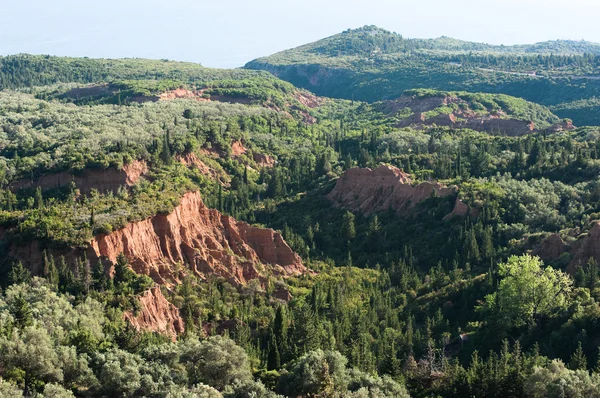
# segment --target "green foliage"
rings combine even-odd
[[[499,46],[461,41],[445,37],[434,39],[409,39],[373,26],[365,26],[312,43],[249,62],[245,69],[266,70],[287,81],[325,96],[373,101],[398,97],[407,89],[422,88],[451,91],[458,90],[507,94],[543,104],[556,106],[560,116],[572,118],[578,124],[597,124],[596,107],[592,107],[593,112],[584,112],[583,102],[600,97],[600,81],[594,78],[600,67],[600,44],[581,41],[558,41],[538,43],[533,45]],[[315,79],[311,77],[327,72],[328,79]]]
[[[381,103],[316,98],[264,73],[248,71],[217,71],[190,64],[137,60],[97,60],[16,56],[0,58],[0,85],[21,88],[26,93],[0,92],[0,279],[5,289],[0,297],[0,391],[53,396],[274,397],[276,390],[289,396],[398,397],[466,397],[577,396],[579,389],[591,396],[598,373],[580,373],[597,361],[598,317],[600,313],[597,263],[585,259],[573,277],[562,272],[573,259],[569,251],[543,265],[537,257],[523,256],[553,232],[570,244],[600,215],[600,132],[596,127],[519,137],[448,128],[398,129],[397,124],[418,109],[389,114]],[[83,253],[93,235],[108,234],[132,222],[171,212],[185,192],[200,191],[206,205],[241,220],[280,229],[286,242],[314,272],[296,278],[268,272],[240,287],[214,275],[201,280],[183,264],[173,265],[177,280],[162,291],[184,317],[186,333],[177,340],[136,330],[124,320],[123,313],[140,311],[139,295],[155,284],[148,275],[136,275],[124,254],[114,264],[90,262]],[[548,103],[557,104],[583,93],[573,78],[567,90],[559,78],[535,78],[482,71],[488,64],[520,71],[553,61],[568,73],[595,68],[595,58],[576,54],[595,48],[587,43],[546,43],[539,46],[504,49],[443,38],[435,40],[408,40],[370,26],[318,44],[327,61],[310,45],[301,50],[315,59],[314,69],[345,63],[320,84],[338,94],[378,95],[416,87],[457,90],[499,83],[506,91],[544,88],[549,81],[560,82],[545,94]],[[403,212],[353,213],[333,205],[326,197],[341,174],[352,167],[376,167],[382,163],[405,169],[415,185],[431,179],[458,189],[446,197],[433,195]],[[421,89],[404,93],[422,99],[447,95],[457,101],[434,107],[429,116],[469,109],[484,116],[509,117],[545,126],[558,120],[544,107],[506,95]],[[162,92],[180,87],[202,98],[136,103],[136,95],[153,101]],[[94,182],[115,174],[124,177],[109,188]],[[39,263],[21,253],[37,245],[40,249]],[[139,179],[125,179],[125,169],[145,169]],[[468,214],[445,217],[462,203]],[[564,54],[536,54],[553,49]],[[556,365],[559,358],[573,370]],[[32,277],[30,269],[46,278]],[[360,81],[369,72],[369,84]]]
[[[518,257],[513,256],[505,263],[499,265],[499,276],[502,278],[496,292],[486,297],[485,309],[490,312],[490,321],[499,326],[507,328],[524,326],[537,321],[542,317],[554,315],[565,309],[569,303],[567,299],[571,290],[572,282],[568,276],[559,270],[555,270],[550,267],[543,268],[543,264],[538,258],[526,255]]]
[[[586,370],[568,370],[561,361],[553,361],[547,368],[536,368],[534,373],[528,379],[526,383],[526,389],[528,396],[535,398],[576,397],[598,397],[600,389],[600,375],[595,374],[590,375]]]

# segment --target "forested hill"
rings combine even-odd
[[[399,34],[382,29],[375,26],[366,26],[358,29],[351,29],[327,38],[292,49],[283,51],[266,58],[274,63],[286,64],[291,63],[303,63],[303,58],[312,55],[319,57],[362,56],[369,56],[373,53],[386,54],[408,53],[409,52],[431,50],[450,52],[484,52],[496,54],[526,54],[567,56],[587,54],[594,55],[600,55],[600,43],[581,41],[561,40],[549,41],[526,45],[493,45],[482,43],[465,41],[443,36],[435,39],[418,39],[406,38]]]
[[[20,54],[0,57],[0,89],[12,89],[35,86],[41,86],[59,83],[91,83],[106,82],[116,80],[176,80],[188,83],[195,82],[207,82],[224,79],[273,78],[268,73],[237,69],[220,69],[208,68],[196,63],[131,58],[127,59],[99,59],[62,57],[39,55]]]
[[[400,35],[372,26],[362,28],[351,30],[308,44],[249,62],[245,69],[266,70],[283,79],[321,95],[341,98],[365,100],[370,102],[398,97],[404,90],[416,88],[502,93],[520,97],[549,106],[561,117],[571,118],[579,125],[600,125],[597,99],[600,95],[600,44],[582,41],[550,41],[528,45],[500,46],[469,42],[443,37],[435,39],[407,39]]]

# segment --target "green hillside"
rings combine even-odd
[[[89,83],[106,82],[116,80],[163,80],[167,79],[188,82],[206,82],[225,79],[237,79],[257,77],[268,77],[266,73],[235,69],[220,69],[206,68],[199,64],[166,60],[130,59],[102,59],[57,57],[53,56],[20,54],[0,57],[0,89],[14,89],[23,87],[42,86],[58,83]]]
[[[405,90],[416,88],[428,88],[442,90],[502,93],[522,98],[549,106],[555,106],[559,116],[571,118],[579,125],[600,125],[599,112],[581,112],[582,101],[591,100],[600,96],[600,45],[596,43],[571,41],[550,41],[532,45],[498,46],[467,42],[444,37],[436,39],[409,39],[373,26],[352,30],[309,44],[249,62],[245,69],[262,69],[294,84],[324,96],[373,101],[398,97]]]

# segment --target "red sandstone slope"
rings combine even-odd
[[[578,266],[585,266],[590,258],[594,258],[600,264],[600,222],[595,222],[587,235],[584,235],[575,242],[570,245],[571,252],[573,256],[568,266],[567,271],[573,274]]]
[[[58,258],[63,255],[68,263],[73,263],[76,257],[82,257],[84,253],[92,265],[101,260],[108,265],[116,262],[117,255],[124,253],[137,273],[149,275],[159,284],[177,283],[182,275],[191,272],[202,278],[215,274],[225,278],[235,285],[241,285],[252,279],[262,279],[271,274],[286,276],[298,275],[307,271],[301,259],[288,245],[279,233],[271,229],[255,227],[206,207],[199,193],[191,192],[184,195],[179,205],[169,214],[160,214],[141,221],[133,222],[121,229],[106,235],[97,235],[89,244],[88,249],[67,251],[48,250],[48,254]],[[35,274],[40,273],[43,267],[43,254],[38,241],[32,241],[24,245],[13,244],[9,250],[9,256],[23,263]]]
[[[562,238],[557,234],[553,234],[549,236],[533,249],[532,254],[538,256],[544,261],[548,262],[556,260],[564,253],[568,253],[572,256],[567,268],[567,272],[574,274],[577,268],[581,266],[585,266],[591,258],[595,259],[600,264],[600,221],[595,221],[588,233],[582,235],[575,241],[568,244],[564,242]]]
[[[140,310],[135,314],[129,311],[124,314],[125,319],[137,330],[141,330],[155,332],[169,336],[174,341],[179,334],[184,332],[185,328],[183,320],[180,316],[179,309],[167,300],[163,295],[159,286],[155,286],[150,289],[138,297],[140,305]]]
[[[334,188],[330,193],[328,197],[334,204],[352,211],[368,214],[393,209],[399,214],[404,214],[415,205],[433,195],[442,196],[450,195],[456,192],[455,188],[449,188],[436,183],[424,182],[413,186],[409,175],[394,166],[383,165],[373,170],[369,168],[356,168],[348,170],[338,180]]]
[[[216,274],[226,278],[234,284],[242,284],[252,279],[265,277],[268,272],[284,276],[301,274],[307,271],[299,256],[291,250],[280,234],[271,229],[258,228],[224,215],[216,210],[207,208],[203,203],[199,193],[188,193],[182,199],[180,204],[169,215],[158,215],[142,221],[132,223],[122,229],[109,234],[95,237],[87,251],[87,256],[89,260],[104,259],[114,263],[118,254],[123,253],[128,257],[133,268],[137,273],[150,275],[157,283],[177,282],[180,276],[176,266],[181,263],[183,272],[191,272],[201,277]]]
[[[399,122],[397,127],[418,127],[443,126],[457,128],[466,128],[491,133],[515,136],[527,134],[536,131],[536,127],[533,122],[509,117],[502,111],[487,113],[478,113],[471,109],[468,102],[456,95],[440,95],[431,97],[403,96],[394,100],[382,102],[382,111],[392,115],[397,113],[401,110],[409,110],[412,114]],[[436,109],[447,108],[449,105],[456,108],[450,113],[444,113],[434,114]]]
[[[225,278],[235,285],[241,285],[253,279],[263,280],[270,275],[293,276],[308,272],[300,257],[291,249],[279,233],[271,229],[259,228],[225,215],[216,210],[207,208],[198,192],[191,192],[184,195],[179,205],[169,214],[157,215],[141,221],[130,223],[124,228],[105,235],[96,236],[83,251],[92,265],[102,260],[107,266],[113,263],[121,252],[128,258],[132,267],[137,273],[149,275],[159,284],[177,283],[182,276],[190,272],[202,278],[217,275]],[[165,334],[173,338],[184,329],[178,310],[163,297],[159,287],[154,287],[139,297],[141,309],[138,313],[126,313],[125,317],[136,328]],[[22,262],[35,273],[42,272],[44,257],[37,241],[33,241],[24,246],[13,245],[8,255]],[[73,263],[76,257],[81,257],[84,253],[79,250],[57,252],[49,250],[47,254],[55,257],[64,256],[68,263]],[[1,236],[5,230],[0,230]]]

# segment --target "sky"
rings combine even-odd
[[[598,19],[600,15],[600,0],[310,0],[31,0],[0,0],[0,55],[23,53],[112,58],[134,57],[198,62],[205,66],[227,68],[238,67],[253,59],[320,39],[348,29],[369,25],[375,25],[411,38],[430,38],[442,36],[494,44],[521,44],[560,39],[586,40],[600,42]]]

